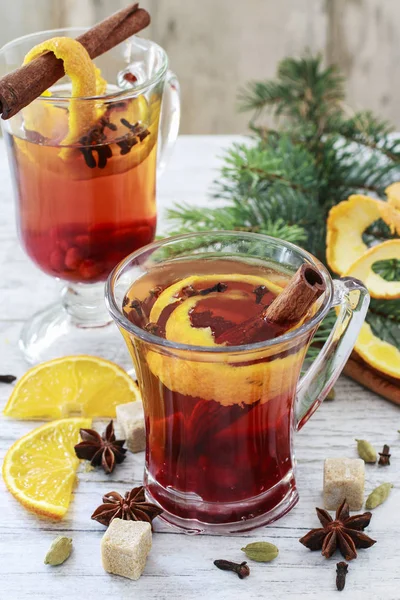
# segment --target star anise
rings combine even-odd
[[[103,496],[103,504],[98,507],[90,517],[106,526],[108,526],[114,518],[119,518],[124,520],[143,521],[152,524],[153,519],[163,512],[158,506],[146,501],[144,491],[144,487],[140,486],[132,489],[131,491],[125,493],[125,497],[114,491],[108,493]]]
[[[368,548],[377,542],[362,532],[369,524],[372,516],[371,512],[367,512],[349,517],[349,506],[345,499],[336,512],[335,520],[332,519],[328,512],[320,508],[316,508],[317,515],[322,525],[322,528],[313,529],[299,540],[302,544],[312,550],[317,550],[322,549],[322,554],[327,558],[331,557],[338,547],[343,556],[347,560],[351,560],[357,557],[357,553],[356,548]]]
[[[80,429],[80,434],[83,441],[74,446],[77,458],[88,460],[92,466],[97,466],[101,465],[106,473],[110,473],[114,470],[116,463],[122,463],[126,457],[125,454],[127,451],[123,446],[126,440],[116,440],[114,432],[113,422],[112,419],[107,426],[105,432],[101,435],[93,429]]]

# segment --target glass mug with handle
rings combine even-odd
[[[60,301],[46,308],[30,319],[22,331],[20,345],[28,361],[33,363],[68,354],[91,353],[115,359],[113,339],[115,328],[104,306],[104,282],[114,266],[128,254],[154,240],[156,224],[156,172],[163,168],[178,134],[180,110],[178,81],[169,69],[166,52],[153,42],[134,36],[97,58],[95,62],[107,84],[105,94],[94,98],[71,98],[71,83],[67,76],[51,87],[49,96],[43,95],[2,124],[12,175],[17,207],[17,218],[20,239],[27,254],[42,271],[64,282]],[[20,66],[29,50],[38,44],[54,37],[62,36],[75,38],[86,30],[82,29],[62,29],[36,33],[14,40],[0,50],[0,76]],[[71,141],[72,112],[81,124],[79,139]],[[85,129],[86,116],[90,127]]]
[[[163,519],[189,532],[242,532],[278,519],[294,506],[298,500],[292,437],[306,422],[330,390],[340,373],[352,349],[366,314],[370,296],[360,281],[348,278],[333,281],[325,267],[311,255],[292,244],[260,234],[229,232],[177,236],[154,243],[130,255],[113,270],[106,284],[106,301],[131,353],[143,398],[147,440],[145,471],[146,496],[163,507]],[[214,343],[221,329],[244,321],[258,302],[270,302],[302,264],[315,266],[326,287],[310,316],[300,325],[275,338],[235,347]],[[336,322],[318,357],[300,379],[301,371],[308,347],[319,325],[333,306],[337,311]],[[265,296],[259,300],[260,289]]]

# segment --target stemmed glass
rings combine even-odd
[[[60,300],[37,313],[24,326],[20,339],[20,346],[27,360],[34,363],[69,354],[86,353],[116,359],[120,351],[120,344],[114,343],[116,329],[104,306],[104,282],[115,265],[131,252],[154,240],[156,225],[156,175],[164,165],[177,136],[179,125],[179,87],[176,77],[168,69],[168,60],[165,51],[155,43],[135,36],[95,60],[108,84],[105,96],[74,99],[74,110],[81,112],[95,110],[100,119],[89,127],[76,144],[65,145],[70,109],[70,81],[65,77],[50,89],[51,95],[40,97],[2,125],[13,181],[20,239],[27,254],[41,270],[63,282]],[[22,64],[25,55],[34,45],[56,36],[78,37],[85,29],[61,29],[32,34],[10,42],[0,50],[0,72],[4,75]]]

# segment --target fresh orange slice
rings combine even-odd
[[[116,364],[94,356],[76,355],[57,359],[43,363],[30,369],[17,383],[4,409],[4,416],[20,419],[55,419],[78,415],[88,417],[115,417],[115,410],[117,405],[134,401],[140,398],[140,393],[136,384],[128,374]]]
[[[400,281],[387,281],[377,273],[372,270],[374,263],[384,260],[396,259],[400,261],[400,239],[396,239],[387,241],[372,247],[358,258],[347,270],[343,275],[355,277],[360,280],[366,285],[371,297],[379,299],[395,299],[400,298]]]
[[[74,445],[79,442],[79,432],[81,428],[91,428],[91,419],[65,419],[46,424],[35,429],[15,442],[8,451],[3,462],[3,476],[6,486],[16,499],[28,509],[40,515],[55,519],[62,519],[67,511],[70,503],[72,491],[76,480],[76,472],[79,462],[74,450]]]
[[[371,327],[368,323],[364,323],[356,343],[355,348],[356,352],[370,365],[375,369],[385,374],[395,378],[400,379],[400,352],[396,347],[389,343],[382,340],[373,334]]]

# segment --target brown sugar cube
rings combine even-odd
[[[134,453],[145,450],[145,430],[143,405],[141,401],[137,400],[137,401],[119,405],[116,407],[117,421],[122,430],[128,450]]]
[[[143,572],[145,567],[147,557],[152,545],[152,539],[151,526],[148,522],[128,521],[115,518],[110,524],[101,541],[101,550],[103,567],[107,572],[115,574],[135,580],[139,579]]]
[[[363,507],[364,497],[365,473],[365,462],[361,459],[335,458],[329,458],[325,460],[324,469],[324,505],[326,510],[336,510],[345,499],[349,505],[350,510],[359,510]]]

